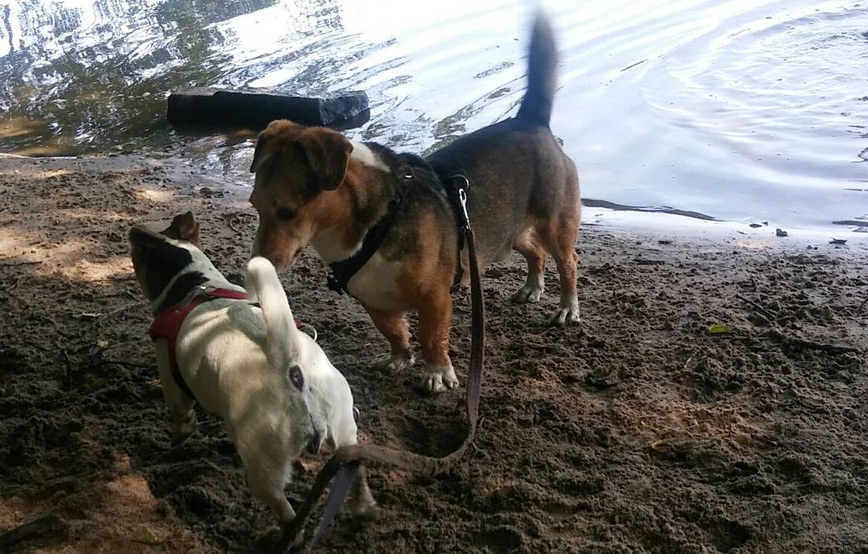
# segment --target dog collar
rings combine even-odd
[[[192,393],[183,378],[178,367],[176,355],[177,337],[183,323],[188,314],[197,306],[207,301],[219,298],[229,299],[246,300],[247,296],[245,292],[222,288],[196,287],[184,301],[158,314],[148,331],[150,338],[154,341],[161,339],[167,340],[170,368],[177,385],[187,394],[192,397]]]

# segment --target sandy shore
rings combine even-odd
[[[654,234],[588,225],[579,242],[581,327],[548,329],[543,322],[557,305],[555,268],[547,268],[548,291],[539,305],[510,305],[508,295],[524,281],[519,256],[486,271],[488,347],[481,430],[475,447],[453,475],[432,479],[381,468],[371,469],[371,486],[384,511],[380,521],[361,527],[343,516],[316,552],[408,552],[767,553],[868,551],[868,380],[868,249],[859,242],[844,247],[724,233],[703,240],[663,230]],[[13,546],[19,552],[248,552],[265,541],[272,519],[247,489],[237,456],[219,421],[200,413],[200,432],[180,447],[171,448],[147,327],[150,320],[127,254],[126,230],[136,222],[164,223],[174,214],[191,209],[201,221],[203,248],[228,275],[239,278],[257,222],[244,190],[207,180],[179,161],[120,157],[83,160],[0,159],[0,454],[0,531],[50,513],[58,517],[38,533]],[[309,252],[283,277],[296,316],[318,328],[324,350],[349,379],[361,411],[362,439],[430,454],[446,453],[463,434],[462,389],[429,399],[414,390],[420,368],[394,374],[369,367],[387,346],[355,301],[326,290],[324,269]],[[453,358],[460,376],[465,375],[469,350],[469,302],[458,297],[453,332]],[[310,471],[287,490],[297,504],[311,484]],[[322,460],[307,459],[305,465],[316,470]]]

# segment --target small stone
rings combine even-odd
[[[834,319],[835,315],[831,308],[827,306],[824,306],[821,311],[821,314],[824,320],[829,321],[835,320]]]
[[[788,232],[783,230],[779,228],[776,228],[776,236],[779,237],[786,237],[788,236]]]
[[[502,270],[498,268],[489,268],[485,273],[485,277],[497,279],[503,277],[504,274]]]
[[[156,545],[164,543],[166,539],[158,534],[152,529],[146,525],[140,523],[133,531],[129,537],[131,541],[144,544]]]

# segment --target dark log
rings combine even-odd
[[[349,92],[336,96],[324,98],[314,98],[293,96],[263,92],[232,91],[207,88],[193,88],[171,93],[168,99],[167,119],[174,127],[219,130],[249,129],[259,131],[276,119],[288,119],[307,126],[324,126],[340,129],[346,129],[362,125],[369,119],[370,114],[367,95],[363,92]]]
[[[4,549],[12,546],[34,535],[42,535],[50,532],[63,531],[66,527],[63,521],[54,513],[50,513],[31,521],[25,523],[5,532],[0,535],[0,548]]]

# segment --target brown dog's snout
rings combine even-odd
[[[292,239],[281,238],[274,228],[270,228],[261,224],[260,225],[253,243],[252,252],[252,256],[261,256],[267,259],[274,265],[277,270],[285,269],[292,264],[299,250]]]

